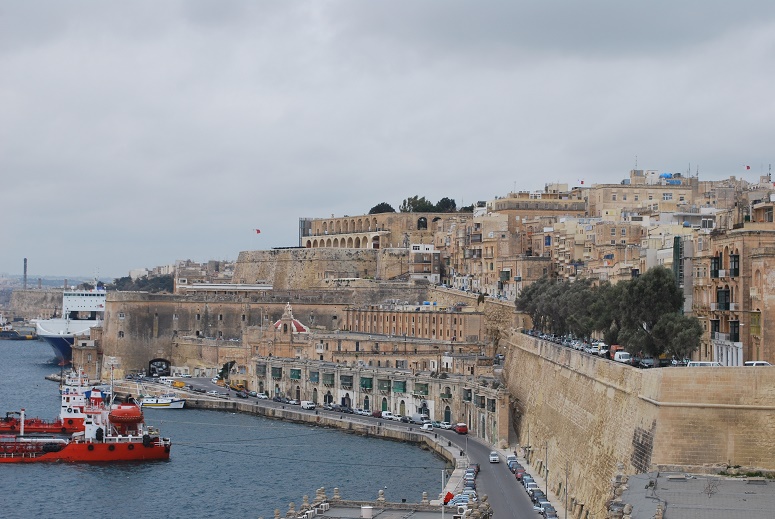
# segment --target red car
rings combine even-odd
[[[467,424],[463,423],[457,423],[453,428],[453,430],[459,434],[467,434],[468,430]]]

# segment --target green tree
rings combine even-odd
[[[434,212],[435,208],[434,204],[433,204],[424,197],[420,197],[416,195],[404,200],[399,208],[399,212]]]
[[[700,341],[703,331],[702,325],[696,317],[689,317],[681,315],[677,313],[664,314],[653,328],[652,333],[657,343],[663,345],[662,352],[667,354],[677,359],[689,358],[690,354],[698,349],[700,345]]]
[[[368,213],[369,215],[373,214],[388,213],[396,213],[395,209],[389,204],[385,202],[382,202],[371,208]]]
[[[445,197],[438,201],[435,207],[436,211],[442,213],[447,213],[456,212],[456,202],[448,197]]]

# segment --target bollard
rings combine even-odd
[[[451,441],[448,441],[448,447],[451,447]]]

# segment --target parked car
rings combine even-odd
[[[263,393],[258,393],[257,398],[262,399],[268,399],[267,395]]]
[[[287,401],[288,404],[293,405],[300,405],[300,401],[299,401],[295,399],[291,399]]]
[[[248,391],[248,395],[252,397],[257,397],[257,392],[255,391]]]
[[[402,416],[400,419],[401,422],[404,423],[412,423],[412,419],[407,416]]]
[[[453,430],[459,434],[466,434],[468,433],[468,429],[467,424],[463,423],[457,423],[453,428]]]
[[[192,391],[200,393],[204,393],[207,391],[203,388],[196,387],[192,389]]]
[[[383,416],[383,412],[379,410],[376,410],[371,413],[371,416],[378,418],[382,418]]]
[[[244,391],[238,391],[235,393],[238,398],[248,399],[248,393]]]
[[[218,391],[214,390],[209,390],[211,391],[207,391],[208,396],[209,395],[218,396],[221,394]]]
[[[638,366],[641,368],[645,369],[652,368],[656,366],[656,362],[654,358],[652,357],[646,357],[641,359]]]
[[[443,421],[439,423],[439,428],[447,430],[452,429],[452,424],[448,423],[450,422]]]
[[[401,415],[392,415],[391,419],[395,421],[402,421],[403,416]]]
[[[489,455],[489,462],[492,463],[498,463],[500,462],[500,458],[497,452],[495,451],[491,451]]]
[[[477,463],[470,463],[468,469],[466,470],[473,470],[475,474],[475,475],[479,473],[480,469],[480,465]]]
[[[430,423],[424,423],[421,427],[420,429],[423,431],[433,431],[433,425]]]

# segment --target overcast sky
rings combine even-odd
[[[699,171],[701,179],[719,179],[734,175],[754,180],[767,171],[775,141],[775,2],[714,0],[650,1],[621,0],[467,1],[174,1],[90,2],[0,1],[0,213],[4,237],[0,243],[0,273],[21,274],[25,256],[31,277],[46,275],[125,276],[130,269],[168,264],[178,260],[236,259],[239,251],[298,245],[298,218],[364,214],[381,201],[398,208],[403,199],[417,194],[435,202],[449,196],[460,206],[557,181],[573,185],[621,181],[635,166],[669,172]]]

